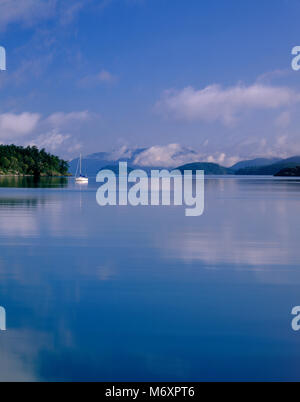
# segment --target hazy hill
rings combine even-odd
[[[108,166],[112,167],[113,166],[117,166],[120,161],[127,162],[129,166],[134,165],[134,161],[137,155],[144,151],[146,148],[138,148],[140,149],[129,150],[125,152],[125,156],[119,157],[116,153],[115,157],[113,154],[105,152],[100,152],[85,156],[82,160],[82,168],[84,173],[90,176],[96,176],[100,169]],[[70,165],[69,169],[70,173],[75,174],[78,164],[79,158],[75,158],[77,159],[72,160],[69,165]]]
[[[195,162],[197,163],[192,163],[183,165],[178,167],[177,169],[178,169],[182,172],[185,170],[192,170],[194,174],[197,170],[204,170],[205,174],[208,175],[219,175],[234,174],[233,170],[230,169],[219,165],[215,163],[201,162]]]
[[[258,167],[249,167],[242,169],[237,170],[236,173],[238,175],[275,175],[280,171],[283,169],[290,168],[294,168],[300,165],[300,156],[296,156],[286,159],[284,159],[279,162],[270,165]]]
[[[116,176],[120,175],[119,174],[119,166],[117,165],[107,165],[109,166],[105,166],[100,170],[109,170],[115,173]],[[127,167],[127,172],[128,174],[134,170],[132,167],[128,166]]]
[[[280,158],[256,158],[256,159],[241,161],[232,166],[231,169],[237,171],[237,170],[246,168],[251,167],[259,167],[271,165],[278,162],[282,161],[282,159]]]

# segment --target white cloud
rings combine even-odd
[[[239,85],[228,88],[224,88],[218,85],[212,85],[208,86],[203,89],[197,90],[192,87],[187,87],[180,91],[171,90],[165,92],[162,98],[157,104],[157,109],[179,119],[192,120],[201,120],[210,122],[219,121],[226,125],[231,124],[245,111],[254,110],[278,109],[299,102],[300,95],[291,89],[284,87],[275,87],[257,83],[250,86]]]
[[[111,160],[116,160],[123,159],[121,158],[127,159],[131,158],[134,151],[134,150],[129,148],[125,145],[122,145],[121,147],[110,152],[108,158]]]
[[[193,162],[198,160],[197,154],[192,151],[186,149],[184,153],[182,147],[178,144],[170,144],[165,146],[153,146],[147,149],[138,155],[134,160],[134,164],[142,166],[148,166],[169,167],[183,164],[188,161]]]
[[[109,71],[103,70],[97,75],[97,79],[101,82],[111,82],[115,80],[115,78]]]
[[[46,120],[46,122],[53,126],[58,126],[60,127],[68,125],[77,122],[83,122],[87,121],[91,118],[91,114],[87,111],[80,111],[78,112],[72,112],[68,113],[58,112],[51,114]]]
[[[62,134],[54,130],[50,132],[45,134],[39,135],[36,139],[32,141],[30,145],[35,145],[39,148],[44,148],[48,150],[53,151],[57,150],[60,146],[72,137],[68,134]]]
[[[229,156],[221,152],[217,152],[213,154],[205,153],[184,147],[178,144],[170,144],[163,146],[153,146],[138,154],[133,163],[140,166],[157,167],[166,167],[171,168],[186,164],[186,163],[201,162],[205,162],[218,163],[227,166],[231,166],[241,158],[234,156]]]
[[[0,114],[0,138],[7,140],[13,139],[27,134],[34,130],[37,126],[40,119],[40,115],[36,113],[27,113],[25,112],[20,114],[8,113]]]
[[[284,128],[288,127],[291,121],[291,115],[289,111],[284,111],[278,115],[275,121],[275,125],[279,128]]]
[[[77,151],[81,148],[81,144],[77,139],[77,134],[80,135],[78,131],[82,124],[88,122],[94,115],[87,111],[80,111],[78,112],[69,112],[71,113],[57,112],[52,114],[43,120],[42,120],[35,137],[29,141],[30,145],[35,145],[40,148],[44,148],[52,152],[63,151],[63,154],[68,155]],[[67,130],[67,133],[60,132],[62,131]]]
[[[38,20],[47,18],[54,15],[56,3],[56,0],[0,0],[0,30],[4,30],[10,23],[20,23],[31,24]]]
[[[113,0],[0,0],[0,31],[6,29],[9,24],[16,23],[27,25],[32,25],[41,21],[46,20],[54,17],[59,24],[63,25],[71,23],[78,15],[82,9],[90,4],[93,4],[97,6],[94,10],[102,10],[112,4]],[[135,0],[138,4],[139,0]],[[130,1],[126,0],[125,3]]]
[[[73,21],[74,19],[82,9],[89,0],[73,1],[75,0],[73,0],[71,5],[69,4],[66,5],[66,6],[61,13],[60,22],[63,24],[67,24]]]
[[[79,86],[84,87],[89,87],[94,85],[103,84],[112,84],[116,82],[117,81],[117,77],[109,71],[102,69],[100,72],[94,75],[90,75],[86,76],[79,81]]]
[[[18,114],[16,113],[4,113],[0,114],[0,142],[7,144],[12,143],[23,145],[35,145],[40,148],[44,148],[48,151],[58,153],[67,157],[77,154],[82,145],[80,140],[82,125],[86,123],[96,115],[86,111],[77,111],[68,113],[61,112],[57,112],[45,117],[37,113],[30,113],[26,112]]]
[[[207,155],[204,157],[204,161],[207,162],[211,163],[215,163],[219,164],[223,166],[230,167],[234,165],[234,164],[238,162],[242,159],[240,156],[232,155],[227,155],[226,153],[222,152],[217,152],[212,155]]]
[[[5,75],[0,75],[0,88],[7,87],[13,87],[13,86],[17,87],[22,84],[27,82],[30,80],[38,78],[41,76],[53,59],[53,53],[50,52],[46,55],[39,57],[35,57],[31,59],[21,61],[18,68],[13,71],[6,71]]]
[[[44,20],[55,18],[57,22],[63,25],[71,23],[77,16],[82,9],[95,0],[16,0],[0,0],[0,30],[5,30],[10,23],[19,23],[30,26]],[[107,3],[103,2],[103,6],[105,7]]]

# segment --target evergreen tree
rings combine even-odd
[[[45,149],[38,150],[37,146],[29,146],[25,148],[20,146],[12,145],[0,145],[0,174],[7,174],[28,175],[41,176],[39,175],[49,176],[68,175],[68,162],[61,159],[56,156],[46,152]]]

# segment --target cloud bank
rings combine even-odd
[[[206,162],[217,163],[230,166],[241,159],[236,156],[231,156],[221,152],[216,152],[211,154],[203,151],[181,146],[180,144],[169,144],[162,146],[157,145],[146,149],[137,155],[137,156],[134,160],[134,164],[145,167],[153,167],[153,166],[171,168],[186,164],[186,163],[199,162]]]
[[[80,135],[83,125],[87,123],[95,116],[86,111],[79,111],[69,113],[57,112],[45,117],[40,114],[27,112],[19,113],[4,113],[0,114],[0,143],[14,143],[24,145],[34,145],[52,152],[60,151],[60,153],[67,155],[79,150],[81,148]]]
[[[156,106],[159,111],[175,118],[187,120],[200,120],[208,122],[218,121],[226,125],[230,125],[236,121],[241,114],[246,111],[258,110],[277,109],[289,106],[300,101],[300,95],[291,89],[284,87],[274,87],[257,83],[250,86],[239,85],[228,88],[224,88],[219,85],[212,85],[208,86],[203,89],[197,90],[190,86],[178,91],[174,90],[165,91],[162,97]]]
[[[40,119],[40,115],[36,113],[29,113],[25,112],[20,114],[8,113],[0,114],[0,137],[8,138],[12,139],[29,133],[35,129]]]

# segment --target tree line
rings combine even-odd
[[[67,175],[69,166],[67,162],[54,155],[50,154],[43,149],[39,150],[36,146],[29,146],[25,147],[13,145],[0,145],[0,175],[7,174],[42,176],[60,176]]]

